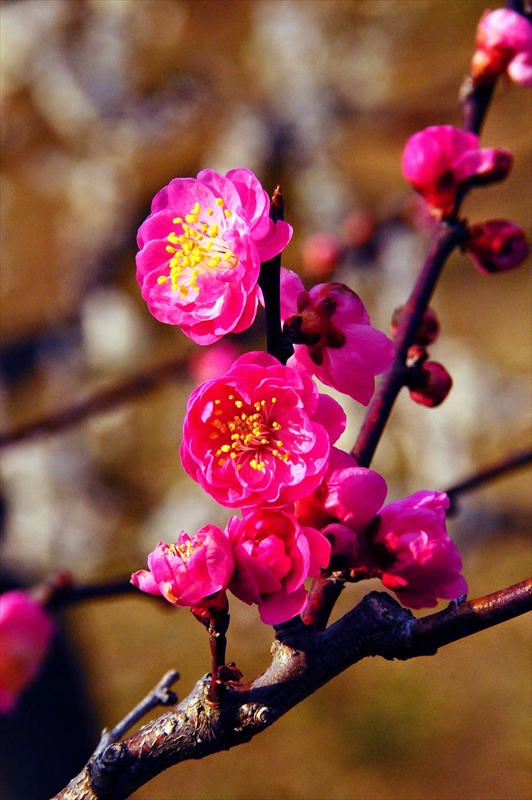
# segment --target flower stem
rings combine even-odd
[[[382,379],[372,400],[362,427],[352,452],[360,466],[368,468],[382,434],[399,391],[406,383],[409,372],[406,367],[406,359],[408,351],[414,340],[443,267],[448,257],[466,235],[466,229],[460,222],[454,224],[442,223],[434,234],[421,272],[403,311],[402,318],[395,337],[395,357],[392,366]]]
[[[263,292],[265,307],[267,346],[267,352],[284,364],[293,352],[292,346],[286,343],[282,333],[280,307],[280,292],[281,252],[277,256],[261,264],[259,279],[258,283]],[[270,212],[270,218],[275,222],[284,219],[284,202],[280,188],[278,185],[271,199]]]

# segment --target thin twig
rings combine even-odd
[[[267,352],[277,358],[283,365],[288,359],[293,352],[293,348],[283,340],[281,323],[280,306],[280,296],[281,252],[268,261],[261,263],[259,280],[258,282],[264,296],[267,344]],[[270,208],[270,217],[275,222],[284,219],[284,201],[279,185],[272,196]]]
[[[394,403],[402,387],[406,384],[408,371],[405,365],[408,351],[414,341],[423,319],[424,314],[446,261],[449,256],[465,237],[465,227],[456,221],[454,224],[442,223],[433,236],[422,269],[409,298],[404,307],[395,337],[395,358],[390,370],[384,375],[371,402],[360,432],[352,452],[360,466],[368,467],[388,420]]]
[[[111,730],[104,729],[102,733],[100,741],[93,755],[96,756],[103,752],[108,746],[117,742],[144,716],[157,706],[162,706],[175,705],[178,701],[177,694],[169,688],[179,679],[179,673],[174,670],[170,670],[164,676],[149,694]]]
[[[457,499],[460,495],[479,487],[497,478],[517,469],[532,463],[532,450],[527,450],[505,458],[492,465],[477,472],[468,478],[448,488],[446,492],[450,499],[451,504],[448,512],[450,515],[457,513],[458,509]]]
[[[34,436],[54,433],[69,427],[89,417],[101,413],[121,404],[148,393],[158,387],[164,381],[181,377],[188,361],[185,356],[178,356],[149,369],[145,370],[110,387],[95,392],[87,398],[31,422],[23,424],[16,428],[0,435],[0,448],[17,443]]]

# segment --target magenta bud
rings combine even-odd
[[[529,253],[529,247],[524,232],[517,224],[504,220],[491,220],[481,224],[472,225],[469,231],[470,235],[465,247],[477,269],[484,274],[508,271],[520,265],[527,257]]]
[[[409,388],[409,392],[412,399],[418,403],[430,407],[435,407],[441,404],[445,399],[449,393],[452,386],[452,378],[444,367],[439,362],[427,361],[416,371],[414,379]]]
[[[504,180],[508,175],[511,170],[513,163],[513,156],[511,152],[503,148],[485,149],[480,151],[481,155],[481,162],[475,174],[464,181],[464,186],[483,186]]]
[[[476,47],[471,66],[471,73],[475,85],[492,83],[498,77],[506,72],[509,78],[524,86],[532,87],[532,25],[524,15],[507,8],[500,8],[493,11],[485,11],[479,23],[476,35]]]

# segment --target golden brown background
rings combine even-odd
[[[155,192],[175,176],[195,175],[206,166],[222,171],[241,165],[255,170],[270,193],[281,182],[294,235],[283,264],[301,272],[301,248],[311,231],[327,230],[345,237],[345,217],[354,210],[371,213],[378,228],[373,251],[352,251],[336,275],[359,291],[376,325],[387,330],[392,309],[404,300],[423,256],[428,233],[411,228],[412,194],[401,177],[400,158],[406,137],[429,124],[461,124],[456,94],[468,68],[476,24],[486,4],[472,0],[23,0],[1,4],[2,134],[2,275],[0,331],[4,374],[0,393],[3,431],[176,354],[196,349],[179,331],[154,322],[141,299],[134,275],[135,235]],[[529,799],[531,758],[530,619],[521,618],[445,648],[438,656],[402,664],[370,660],[353,667],[245,747],[169,770],[136,793],[138,800],[506,800]],[[69,569],[81,583],[120,577],[142,567],[154,543],[227,517],[182,472],[178,455],[182,415],[194,381],[187,373],[148,395],[54,436],[32,439],[2,451],[2,484],[9,510],[2,555],[5,567],[26,580],[36,580],[57,569]],[[462,254],[453,256],[433,301],[444,331],[432,354],[454,375],[454,391],[441,409],[426,410],[402,395],[373,465],[387,478],[391,499],[422,488],[444,489],[478,467],[528,444],[530,425],[530,279],[527,267],[506,275],[480,276]],[[88,689],[101,726],[115,724],[171,667],[180,670],[180,697],[209,669],[207,637],[187,611],[166,610],[141,596],[78,605],[65,613],[65,623],[88,677]],[[450,528],[464,555],[464,572],[474,597],[526,578],[531,568],[527,534],[530,480],[526,470],[465,498]],[[470,195],[463,210],[471,221],[509,217],[531,232],[530,92],[501,81],[483,135],[483,145],[511,148],[516,164],[507,182]],[[229,653],[250,680],[267,665],[271,631],[260,624],[256,610],[232,602]],[[351,447],[363,411],[348,404],[351,423],[342,445]],[[368,587],[348,587],[338,610],[350,608]],[[262,346],[260,322],[239,344]]]

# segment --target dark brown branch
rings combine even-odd
[[[58,581],[55,577],[36,588],[46,606],[53,610],[88,600],[121,596],[129,594],[137,594],[140,598],[139,589],[131,584],[129,577],[120,580],[97,584],[77,585],[71,582],[70,578],[66,579],[61,575]]]
[[[24,424],[13,430],[0,434],[0,448],[16,443],[28,438],[38,435],[55,433],[94,415],[108,410],[118,405],[146,394],[156,388],[164,381],[180,377],[187,363],[187,357],[181,356],[169,360],[152,368],[143,371],[110,387],[96,392],[89,397],[65,408],[42,417],[32,422]]]
[[[440,225],[433,236],[423,267],[410,296],[404,307],[395,338],[395,358],[390,370],[384,375],[371,402],[362,427],[352,452],[360,466],[368,467],[386,425],[394,403],[400,390],[407,382],[408,371],[405,365],[408,351],[414,341],[430,299],[447,258],[466,236],[465,228],[461,223],[449,224],[445,223]]]
[[[454,602],[441,612],[419,619],[385,593],[370,592],[351,612],[324,631],[302,624],[286,627],[274,642],[272,663],[267,671],[251,684],[241,690],[228,688],[219,704],[209,702],[210,675],[199,681],[190,695],[180,705],[145,726],[126,741],[113,744],[91,758],[84,769],[55,800],[118,800],[125,798],[160,772],[185,760],[201,758],[246,742],[348,667],[369,656],[403,660],[437,653],[438,648],[532,610],[532,579],[487,596],[458,605]]]
[[[260,272],[258,283],[263,293],[265,308],[267,347],[267,352],[277,358],[284,365],[293,352],[293,347],[284,341],[282,333],[280,309],[280,281],[282,252],[268,261],[261,263]],[[279,185],[271,198],[270,217],[275,222],[284,219],[284,200]]]
[[[468,478],[448,488],[445,493],[449,496],[451,503],[448,514],[458,513],[457,498],[461,495],[485,484],[512,471],[532,463],[532,450],[527,450],[501,460],[489,467],[479,471]]]

